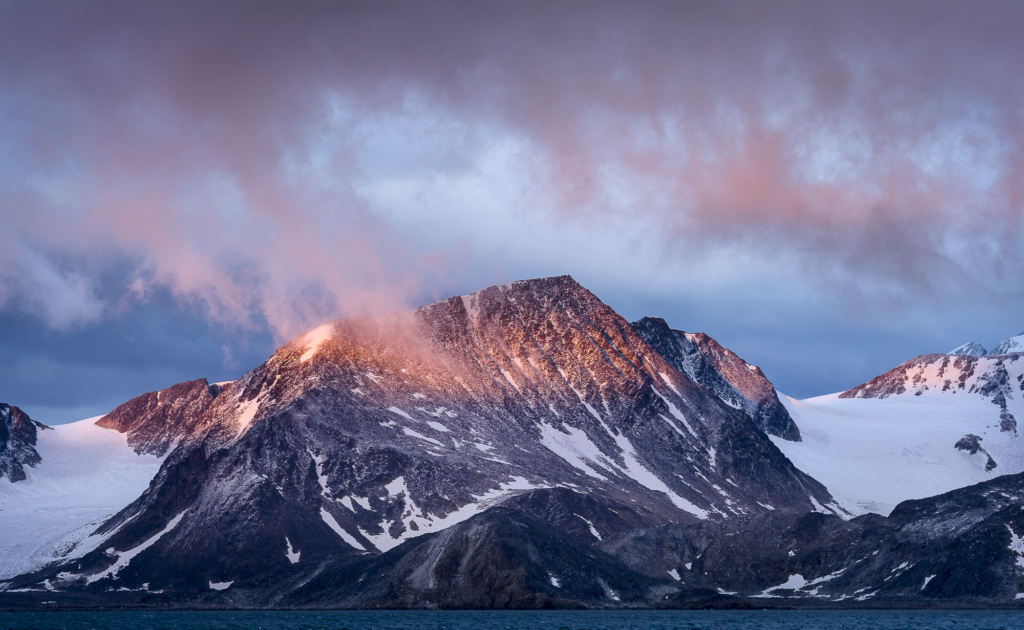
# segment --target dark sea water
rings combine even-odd
[[[288,630],[674,630],[704,629],[715,630],[968,630],[1024,630],[1024,611],[621,611],[560,611],[526,612],[482,611],[439,612],[426,611],[396,612],[343,611],[301,612],[37,612],[0,613],[0,629],[55,629],[166,630],[189,629],[232,630],[241,629]]]

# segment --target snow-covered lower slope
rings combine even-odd
[[[0,580],[39,568],[59,558],[77,557],[97,547],[104,537],[89,535],[104,521],[142,494],[159,468],[162,459],[147,455],[138,455],[128,446],[125,434],[95,426],[96,417],[39,432],[36,447],[42,461],[33,468],[26,468],[26,480],[15,483],[0,478]]]
[[[1024,472],[1024,439],[1000,427],[1000,408],[988,397],[967,390],[947,391],[933,388],[918,395],[908,392],[883,398],[840,398],[839,393],[801,401],[780,396],[801,431],[803,442],[793,442],[771,437],[773,441],[797,467],[825,485],[840,504],[855,513],[876,512],[887,516],[900,501],[929,497],[1006,474]],[[968,434],[979,436],[982,449],[974,453],[956,448],[957,443]],[[1017,396],[1007,401],[1007,407],[1015,416],[1024,417],[1024,404]],[[990,457],[998,465],[986,471]]]

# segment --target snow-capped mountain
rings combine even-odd
[[[51,428],[34,420],[17,407],[0,402],[0,479],[6,478],[11,482],[17,482],[26,478],[25,467],[33,467],[41,461],[39,454],[35,448],[39,432]]]
[[[983,346],[976,342],[969,342],[962,345],[947,353],[947,354],[957,356],[984,356],[988,353]]]
[[[1005,339],[997,345],[998,346],[988,353],[989,356],[996,355],[1024,352],[1024,331],[1021,334],[1016,336]]]
[[[392,549],[410,539],[449,528],[500,504],[555,526],[566,535],[591,542],[620,531],[675,522],[718,520],[779,509],[841,511],[825,488],[792,465],[750,418],[765,404],[743,383],[713,392],[668,361],[628,323],[570,277],[512,283],[389,316],[340,320],[310,331],[278,350],[267,362],[235,382],[215,385],[196,380],[131,400],[94,424],[122,433],[137,454],[165,458],[143,494],[70,550],[69,560],[13,582],[100,593],[112,588],[216,591],[263,583],[272,575],[310,578],[323,562],[344,563]],[[735,358],[723,351],[707,362],[729,383]],[[723,402],[720,392],[744,394]],[[743,373],[764,376],[743,363]]]
[[[873,512],[887,514],[897,503],[910,499],[921,499],[1006,474],[1024,472],[1024,448],[1017,419],[1024,413],[1024,354],[1012,354],[981,356],[936,354],[917,357],[892,370],[846,392],[799,401],[782,397],[804,438],[800,444],[774,439],[775,443],[800,468],[825,484],[841,504],[856,513]]]
[[[780,400],[774,387],[759,368],[748,363],[704,333],[689,333],[671,329],[663,319],[646,317],[632,324],[637,333],[677,369],[727,404],[742,410],[767,434],[793,441],[801,441],[799,430]]]
[[[982,345],[976,342],[970,342],[962,345],[946,354],[954,355],[975,356],[990,356],[1024,352],[1024,331],[1021,334],[1014,337],[1010,337],[1001,341],[992,351],[986,351]]]

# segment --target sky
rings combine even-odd
[[[299,333],[334,318],[391,312],[519,279],[570,274],[629,320],[660,315],[676,329],[706,332],[763,370],[781,392],[801,398],[848,389],[914,356],[977,341],[989,348],[1024,328],[1024,4],[1017,2],[238,2],[0,2],[0,399],[51,425],[98,415],[139,394],[197,378],[234,380]]]

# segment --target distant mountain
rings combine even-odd
[[[278,350],[264,365],[223,387],[195,380],[131,400],[95,423],[123,433],[137,454],[166,457],[143,495],[101,525],[60,562],[16,581],[90,593],[123,588],[180,593],[267,585],[299,564],[300,573],[323,562],[343,564],[388,551],[413,538],[450,528],[498,505],[508,506],[582,543],[639,527],[722,519],[780,509],[843,513],[823,486],[794,467],[744,411],[744,401],[767,402],[750,395],[749,380],[736,380],[744,397],[728,404],[661,355],[633,327],[570,277],[519,282],[432,304],[408,313],[336,321],[310,331]],[[739,359],[719,347],[707,363],[729,380]],[[763,379],[758,369],[742,369]]]
[[[970,342],[960,346],[949,352],[946,354],[961,356],[984,356],[988,353],[983,346],[976,342]]]
[[[1024,352],[1024,331],[1020,335],[1005,339],[1001,342],[991,351],[986,351],[982,345],[976,342],[970,342],[962,345],[946,354],[954,355],[973,356],[991,356]]]
[[[1024,331],[1021,334],[1016,336],[1005,339],[987,354],[992,355],[998,355],[1024,352]]]
[[[799,430],[780,400],[774,387],[759,368],[748,363],[704,333],[690,333],[671,329],[663,319],[646,317],[632,324],[637,333],[677,369],[727,404],[743,411],[767,434],[798,442],[801,438]]]
[[[932,496],[1004,474],[1024,472],[1024,448],[1017,419],[1024,415],[1024,354],[977,356],[937,354],[918,356],[868,382],[841,393],[804,400],[783,399],[802,432],[804,442],[796,444],[776,439],[776,444],[800,468],[824,483],[845,508],[858,513],[875,512],[886,514],[900,501]]]
[[[45,425],[32,419],[18,407],[0,403],[0,479],[6,477],[11,483],[26,479],[25,466],[33,467],[42,460],[35,448],[38,431],[50,429]]]

